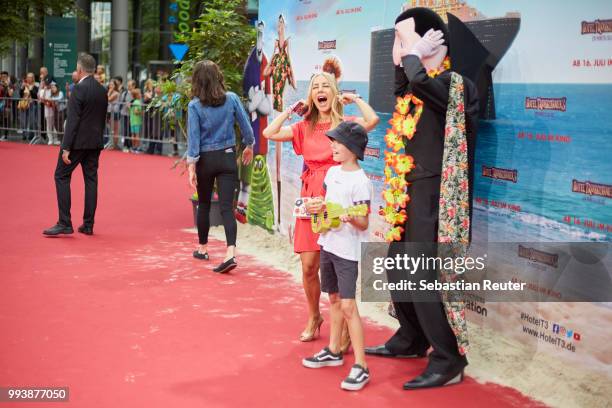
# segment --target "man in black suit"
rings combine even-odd
[[[59,219],[56,225],[44,231],[43,235],[52,236],[73,233],[70,210],[71,204],[70,182],[72,173],[79,163],[81,164],[85,185],[85,205],[82,225],[78,228],[79,232],[89,235],[93,234],[94,217],[97,204],[97,172],[100,153],[103,148],[103,134],[105,126],[108,100],[105,88],[94,79],[93,74],[96,68],[95,60],[91,55],[81,54],[77,61],[77,82],[68,102],[68,113],[64,136],[55,172],[55,180],[59,213]]]

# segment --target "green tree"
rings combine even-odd
[[[237,0],[208,0],[204,12],[194,23],[195,30],[186,34],[177,36],[177,41],[189,44],[189,51],[186,59],[180,69],[184,73],[190,73],[194,63],[203,59],[208,59],[217,63],[223,72],[227,87],[238,94],[241,94],[244,64],[248,55],[256,40],[256,30],[254,26],[250,25],[243,13],[245,1]]]
[[[158,60],[159,58],[158,54],[160,37],[167,34],[159,32],[160,26],[160,2],[157,0],[141,0],[142,10],[142,41],[139,47],[140,49],[140,60],[145,63],[151,60]]]
[[[178,110],[185,111],[191,98],[191,86],[190,81],[194,64],[206,58],[218,64],[224,75],[227,88],[241,96],[242,92],[243,68],[249,53],[256,41],[256,28],[249,24],[244,14],[244,0],[206,0],[204,11],[193,23],[193,31],[175,36],[177,41],[189,45],[189,50],[177,69],[171,75],[171,81],[167,81],[162,84],[162,95],[156,98],[151,105],[154,108],[163,108],[166,119],[178,118],[178,125],[185,129],[185,115],[178,115]]]
[[[42,17],[45,15],[54,15],[75,14],[81,15],[80,10],[76,5],[76,0],[3,0],[0,15],[0,55],[6,54],[10,49],[13,43],[24,44],[33,38],[42,37],[44,28],[42,24]]]

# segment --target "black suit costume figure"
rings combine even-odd
[[[82,168],[85,187],[85,201],[83,219],[83,224],[78,230],[87,234],[92,234],[97,201],[98,177],[97,173],[100,153],[104,146],[103,139],[108,101],[105,89],[91,75],[87,75],[78,82],[70,96],[68,106],[67,122],[55,172],[55,180],[59,213],[57,226],[45,231],[45,235],[58,235],[53,232],[64,233],[72,233],[71,212],[71,194],[70,185],[72,173],[79,164]],[[64,162],[62,154],[68,150],[70,165]]]
[[[446,70],[436,76],[429,76],[419,56],[409,54],[401,57],[401,66],[396,66],[395,96],[400,97],[411,94],[422,101],[423,109],[412,138],[405,141],[405,153],[413,157],[415,167],[404,177],[409,183],[407,189],[410,200],[406,206],[406,219],[399,242],[390,243],[388,257],[406,253],[413,257],[437,255],[436,245],[431,243],[438,242],[441,175],[445,150],[445,134],[452,75],[460,74],[463,82],[463,110],[465,114],[465,137],[467,141],[467,157],[469,188],[469,214],[471,219],[471,207],[474,155],[479,107],[477,90],[473,82],[476,78],[488,54],[461,22],[449,14],[449,29],[435,12],[425,8],[413,8],[401,13],[395,24],[413,17],[415,31],[422,38],[429,29],[440,30],[444,35],[444,44],[448,47],[450,58],[450,70]],[[463,369],[468,364],[463,347],[458,346],[460,336],[451,328],[449,315],[439,293],[408,293],[392,294],[395,311],[401,327],[385,344],[377,347],[366,348],[366,353],[379,356],[413,358],[424,357],[431,346],[426,371],[416,378],[404,384],[405,390],[440,386],[460,382],[463,377]],[[409,278],[406,271],[391,269],[387,271],[389,282]],[[416,296],[428,296],[425,302]],[[409,247],[402,243],[415,243]],[[423,271],[417,271],[416,276]]]

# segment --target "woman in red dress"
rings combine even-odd
[[[330,142],[325,132],[336,127],[342,120],[352,120],[362,125],[369,131],[377,125],[379,118],[371,107],[356,94],[340,94],[335,76],[326,72],[314,74],[311,79],[306,100],[299,101],[306,109],[303,120],[290,126],[282,126],[289,119],[296,104],[288,108],[271,122],[263,132],[265,138],[276,141],[291,141],[296,154],[303,156],[305,169],[301,177],[302,181],[301,197],[318,197],[325,196],[323,182],[328,168],[336,164],[333,160]],[[320,295],[319,264],[320,247],[317,243],[318,234],[312,232],[309,219],[298,219],[296,221],[294,239],[294,251],[300,255],[303,275],[303,284],[308,304],[309,319],[303,332],[300,337],[301,342],[314,340],[323,321],[320,313],[319,304]],[[343,104],[355,103],[363,117],[343,117]],[[308,208],[309,212],[316,212],[321,209],[319,204]]]

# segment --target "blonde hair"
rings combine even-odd
[[[102,65],[97,65],[95,73],[96,72],[99,76],[99,80],[102,84],[106,83],[106,76],[105,67]]]
[[[141,99],[142,97],[141,90],[138,88],[133,88],[131,92],[132,97],[135,99]]]
[[[147,91],[149,90],[154,91],[155,85],[154,87],[154,82],[153,80],[149,78],[149,80],[148,78],[144,84],[144,90]]]
[[[331,125],[330,129],[334,128],[343,121],[343,105],[339,95],[340,93],[335,76],[326,72],[321,72],[312,76],[308,89],[308,92],[306,102],[307,110],[304,118],[309,122],[312,130],[317,123],[320,117],[320,114],[312,98],[312,92],[314,80],[318,77],[324,77],[329,83],[332,91],[331,112],[330,114],[331,118]]]

